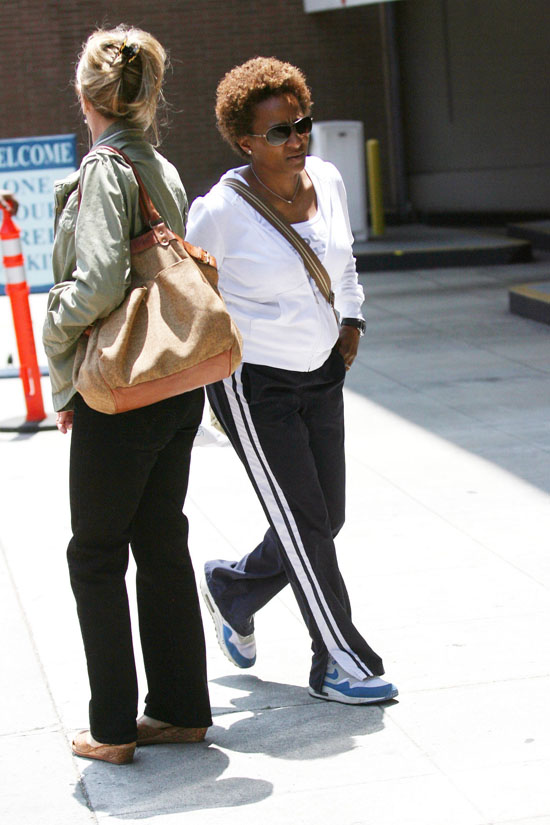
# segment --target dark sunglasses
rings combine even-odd
[[[299,135],[310,135],[313,121],[311,116],[305,116],[298,119],[293,123],[289,123],[279,124],[269,128],[265,134],[257,134],[249,133],[249,136],[262,137],[272,146],[279,146],[285,143],[290,137],[293,130]]]

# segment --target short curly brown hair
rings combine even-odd
[[[274,57],[255,57],[229,71],[218,84],[216,99],[216,115],[218,128],[222,136],[239,155],[246,156],[236,141],[251,132],[255,106],[262,101],[274,95],[289,93],[296,97],[304,113],[309,114],[312,105],[311,94],[304,75],[301,70],[289,63],[281,61]]]

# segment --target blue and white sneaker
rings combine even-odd
[[[376,676],[366,678],[362,680],[357,680],[345,671],[335,660],[331,659],[327,668],[324,681],[320,692],[316,692],[310,686],[309,694],[316,698],[348,704],[367,704],[384,702],[394,698],[399,694],[396,686]]]
[[[254,633],[243,637],[225,620],[215,602],[212,594],[205,579],[201,580],[200,587],[201,593],[214,622],[218,643],[225,656],[236,666],[243,669],[252,667],[256,660],[256,646]]]

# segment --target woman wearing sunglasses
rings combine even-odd
[[[398,695],[395,686],[378,677],[384,672],[382,662],[352,623],[348,596],[338,566],[333,539],[343,525],[345,493],[343,386],[346,371],[353,363],[364,324],[361,312],[363,292],[357,280],[344,186],[334,165],[306,155],[312,126],[310,93],[300,69],[272,58],[255,58],[231,70],[218,85],[216,112],[220,134],[247,163],[226,173],[205,197],[195,200],[190,212],[186,239],[209,250],[218,260],[221,292],[244,337],[244,362],[231,378],[208,387],[209,400],[251,478],[270,525],[260,544],[240,561],[208,561],[201,588],[224,653],[237,667],[246,668],[255,663],[254,614],[290,582],[312,639],[313,656],[308,691],[317,698],[351,704],[382,702]],[[309,244],[330,274],[341,324],[289,242],[224,180],[237,179],[276,210]]]

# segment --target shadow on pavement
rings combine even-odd
[[[346,388],[428,432],[492,463],[546,492],[550,492],[550,477],[548,473],[550,393],[550,369],[548,365],[549,326],[510,314],[507,292],[509,285],[547,278],[549,260],[545,259],[529,265],[365,274],[360,277],[366,296],[367,335],[355,363],[346,378]]]
[[[87,804],[93,811],[106,813],[110,816],[123,819],[133,817],[142,819],[174,813],[253,804],[261,801],[273,793],[273,785],[268,781],[243,777],[220,778],[230,765],[230,758],[213,744],[214,736],[210,732],[205,743],[189,745],[168,745],[138,748],[132,765],[118,766],[92,761],[83,769],[81,781],[87,802],[78,788],[74,795],[81,804]]]
[[[262,753],[275,758],[291,760],[308,760],[325,758],[351,750],[355,747],[353,737],[380,732],[384,727],[383,717],[384,709],[378,705],[366,706],[346,706],[332,702],[326,702],[310,698],[303,687],[263,681],[255,676],[238,674],[211,680],[224,686],[249,691],[248,695],[232,699],[230,709],[214,708],[215,717],[237,711],[248,714],[245,718],[241,716],[226,728],[214,725],[210,730],[210,738],[225,749],[245,753]]]
[[[384,709],[379,706],[346,706],[310,699],[303,687],[263,681],[246,673],[212,680],[218,684],[242,691],[248,691],[248,695],[232,699],[230,708],[213,708],[215,717],[223,717],[227,727],[215,723],[209,730],[204,744],[173,746],[168,745],[138,748],[132,766],[115,766],[97,762],[86,763],[77,760],[82,772],[81,786],[75,790],[75,798],[95,811],[122,819],[135,817],[141,819],[181,812],[248,805],[262,801],[273,793],[274,785],[270,781],[243,776],[222,778],[222,774],[231,767],[231,758],[226,751],[247,754],[262,754],[280,760],[312,760],[328,758],[355,748],[354,737],[383,731]],[[273,780],[278,770],[273,763]]]

